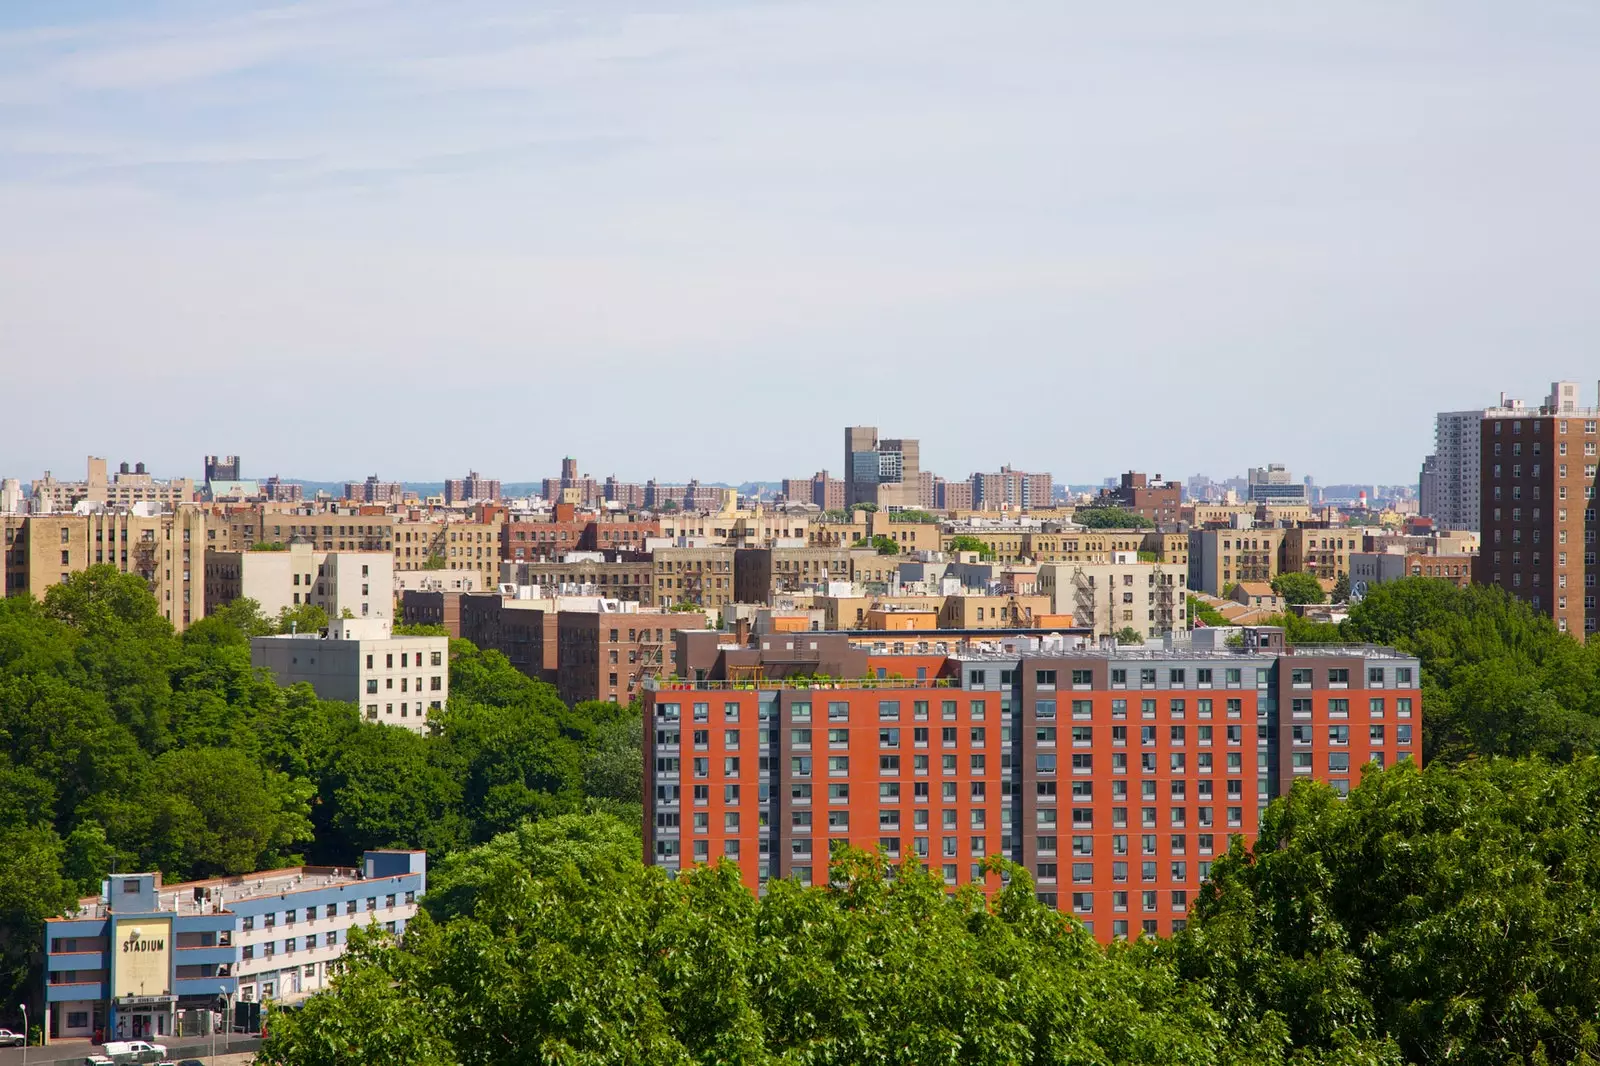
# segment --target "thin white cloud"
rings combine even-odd
[[[432,442],[384,439],[373,457],[417,475],[503,457],[502,477],[545,472],[526,450],[558,452],[591,430],[598,409],[619,449],[631,454],[668,409],[714,422],[787,397],[817,420],[818,455],[794,455],[792,432],[742,443],[737,460],[712,437],[672,443],[641,476],[781,476],[832,463],[838,418],[878,420],[961,468],[1008,460],[1082,478],[1128,465],[1195,463],[1222,474],[1271,456],[1323,477],[1404,477],[1427,445],[1427,411],[1497,393],[1506,349],[1555,378],[1593,344],[1597,313],[1581,282],[1600,224],[1588,207],[1596,156],[1586,106],[1600,80],[1587,55],[1600,15],[1582,8],[1546,9],[1537,20],[1444,4],[1115,8],[1057,0],[660,3],[610,0],[554,8],[491,0],[324,0],[256,9],[165,8],[134,21],[11,30],[0,45],[0,343],[30,389],[46,391],[67,359],[113,399],[154,395],[145,367],[162,366],[161,397],[189,400],[201,423],[151,428],[148,447],[199,453],[190,433],[230,434],[292,474],[327,451],[210,409],[207,384],[235,365],[275,368],[403,406],[446,396],[439,428],[469,429],[482,453],[440,455]],[[48,405],[21,412],[40,453],[16,457],[22,475],[90,449],[48,418]],[[553,399],[531,432],[467,414],[472,400],[508,391]],[[1311,383],[1314,418],[1281,400],[1283,378]],[[1250,432],[1194,434],[1195,424],[1237,412]],[[1128,390],[1156,417],[1129,430]],[[969,413],[968,397],[1024,395]]]

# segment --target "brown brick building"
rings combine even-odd
[[[1561,630],[1585,637],[1596,630],[1595,582],[1595,537],[1600,528],[1594,496],[1600,457],[1600,409],[1547,404],[1535,410],[1507,406],[1486,411],[1481,426],[1481,545],[1474,572],[1475,583],[1497,585],[1553,620]]]
[[[1141,473],[1131,471],[1121,475],[1120,484],[1115,488],[1103,490],[1098,503],[1104,506],[1116,506],[1139,514],[1160,526],[1178,523],[1181,500],[1181,483],[1177,481],[1164,481],[1158,473],[1153,479]]]

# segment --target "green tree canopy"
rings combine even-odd
[[[286,606],[280,609],[277,624],[277,632],[286,634],[291,632],[314,635],[321,630],[327,628],[329,621],[326,611],[315,605],[307,602],[293,606]]]
[[[1088,529],[1154,529],[1154,522],[1136,512],[1119,506],[1088,505],[1075,508],[1072,521]]]
[[[977,552],[982,559],[993,559],[995,555],[994,549],[986,542],[975,536],[968,534],[960,534],[950,538],[946,545],[945,550],[950,553],[967,552]]]
[[[508,847],[477,888],[474,912],[414,921],[401,948],[382,941],[365,947],[314,1010],[274,1015],[260,1061],[287,1066],[337,1060],[360,1066],[400,1051],[440,1062],[499,1064],[547,1062],[899,1064],[946,1063],[1115,1063],[1270,1064],[1283,1062],[1282,1028],[1264,1025],[1226,1030],[1193,988],[1182,987],[1156,952],[1140,946],[1106,954],[1076,922],[1037,900],[1026,873],[1010,867],[1011,883],[991,902],[971,888],[950,897],[935,873],[908,863],[891,881],[880,858],[846,850],[835,858],[835,891],[778,880],[757,900],[730,864],[689,870],[676,877],[586,846],[589,856],[535,870]],[[369,1047],[358,1036],[380,1020],[392,1026]]]
[[[1320,583],[1314,575],[1303,572],[1291,571],[1278,574],[1272,579],[1271,586],[1274,592],[1290,604],[1322,604],[1326,598]]]
[[[1472,1066],[1538,1062],[1591,1063],[1600,1050],[1594,1019],[1600,992],[1600,865],[1600,761],[1588,758],[1560,768],[1535,761],[1486,760],[1458,768],[1437,765],[1420,772],[1408,761],[1380,773],[1370,770],[1346,801],[1324,785],[1297,781],[1289,797],[1270,806],[1252,855],[1236,846],[1214,864],[1210,889],[1202,893],[1173,948],[1182,976],[1207,989],[1229,1028],[1282,1018],[1296,1048],[1328,1055],[1353,1042],[1396,1041],[1407,1062],[1446,1062]]]

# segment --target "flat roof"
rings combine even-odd
[[[227,903],[299,891],[366,882],[364,867],[358,865],[351,867],[303,866],[163,885],[157,891],[157,911],[194,915],[227,912]],[[111,911],[100,896],[79,899],[79,914],[47,919],[47,921],[68,921],[107,917]],[[369,849],[373,854],[420,854],[424,849]],[[212,894],[209,900],[195,901],[195,888],[210,889]]]

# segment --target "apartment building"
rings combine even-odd
[[[1116,552],[1104,563],[1041,563],[1037,583],[1038,591],[1049,599],[1053,613],[1070,614],[1078,626],[1090,627],[1096,639],[1111,636],[1130,628],[1148,640],[1187,629],[1187,573],[1185,567],[1155,562],[1141,562],[1134,552]]]
[[[251,665],[268,669],[281,686],[308,681],[320,699],[358,704],[366,721],[426,732],[428,714],[444,707],[449,695],[448,637],[395,636],[390,619],[333,618],[325,632],[317,634],[286,634],[251,638]]]
[[[639,695],[643,680],[676,673],[675,633],[684,629],[700,630],[706,627],[706,615],[700,612],[634,611],[562,611],[556,615],[557,666],[555,683],[562,700],[570,705],[581,701],[604,700],[626,705]]]
[[[557,613],[568,597],[534,595],[536,590],[529,588],[512,595],[489,592],[463,594],[457,602],[459,635],[481,649],[492,649],[503,653],[514,667],[528,676],[555,684],[559,662],[557,652]],[[419,601],[419,608],[427,602]]]
[[[883,510],[916,509],[923,506],[920,464],[920,443],[912,439],[879,439],[876,427],[846,427],[844,486],[846,508],[860,502],[873,503]]]
[[[974,473],[970,479],[972,490],[969,507],[996,512],[1047,508],[1052,505],[1053,479],[1049,473],[1026,473],[1003,465],[1000,471],[995,473]]]
[[[285,544],[300,538],[319,551],[391,551],[396,518],[378,509],[341,508],[319,509],[312,505],[260,504],[251,506],[220,506],[213,508],[207,527],[207,548],[226,552],[243,552],[259,544]]]
[[[1023,556],[1037,562],[1101,563],[1109,561],[1115,553],[1134,553],[1146,559],[1184,568],[1188,567],[1189,539],[1187,534],[1136,530],[1087,530],[1074,527],[1061,529],[1056,523],[1048,523],[1043,529],[1024,533],[1019,548]]]
[[[139,503],[128,509],[100,509],[79,513],[52,513],[0,516],[0,532],[5,594],[43,598],[50,587],[93,565],[112,564],[122,573],[136,574],[147,583],[162,615],[181,631],[207,612],[202,565],[207,529],[205,511],[193,504],[183,504],[174,512],[157,512],[155,504]]]
[[[205,555],[205,584],[208,613],[244,596],[257,601],[266,617],[275,617],[283,610],[306,603],[321,608],[330,619],[348,615],[355,618],[392,618],[395,598],[392,554],[385,551],[320,552],[298,538],[281,550],[258,550],[238,552],[207,551]]]
[[[893,513],[881,510],[874,512],[854,511],[846,521],[811,520],[803,533],[809,545],[847,548],[883,536],[894,542],[901,552],[936,551],[942,548],[941,528],[938,522],[907,522],[898,520]]]
[[[1600,408],[1575,406],[1575,390],[1558,381],[1543,406],[1531,410],[1514,401],[1484,412],[1481,424],[1481,546],[1475,562],[1474,582],[1497,585],[1555,621],[1560,630],[1587,636],[1595,631],[1600,612],[1595,608],[1595,538],[1599,529],[1594,498],[1600,459],[1597,449]]]
[[[484,478],[475,471],[471,471],[464,479],[447,479],[444,484],[444,501],[447,506],[454,506],[468,503],[485,502],[498,502],[502,497],[501,482],[497,479]]]
[[[467,594],[459,599],[460,635],[480,648],[498,650],[521,672],[556,686],[564,701],[609,700],[626,704],[636,696],[643,677],[674,673],[673,633],[684,628],[704,629],[707,617],[703,612],[647,610],[636,604],[593,595],[535,595],[536,589],[524,586],[513,595],[493,593]]]
[[[695,546],[656,547],[651,554],[655,585],[655,603],[665,606],[688,604],[716,613],[723,607],[735,602],[734,573],[735,548],[729,547]]]
[[[1244,581],[1270,582],[1279,574],[1283,542],[1288,531],[1283,528],[1193,529],[1189,534],[1189,587],[1219,597],[1227,586]]]
[[[163,511],[175,511],[179,505],[194,502],[196,486],[192,478],[157,480],[147,472],[143,461],[133,465],[123,462],[118,472],[108,479],[106,459],[90,456],[84,481],[62,481],[55,479],[50,471],[32,483],[32,513],[70,512],[81,502],[104,508],[126,510],[137,504],[153,505]]]
[[[364,482],[345,483],[343,490],[343,498],[350,501],[368,504],[401,504],[405,498],[405,491],[402,483],[380,481],[376,475],[369,475]]]
[[[656,605],[653,563],[648,555],[593,552],[572,552],[554,561],[540,562],[501,562],[500,584],[562,588],[587,587],[598,595],[651,607]]]
[[[1122,474],[1116,487],[1103,490],[1098,503],[1102,506],[1115,506],[1138,514],[1159,526],[1173,525],[1178,522],[1182,496],[1182,484],[1174,480],[1164,480],[1160,474],[1149,477],[1143,473],[1130,471]]]
[[[825,587],[829,581],[872,581],[871,572],[887,573],[886,559],[870,548],[808,546],[804,547],[765,547],[736,549],[734,560],[734,589],[737,603],[769,604],[782,594]]]
[[[914,856],[941,872],[948,887],[977,882],[994,891],[999,879],[981,870],[985,857],[1003,855],[1029,869],[1041,899],[1078,917],[1100,941],[1180,930],[1216,859],[1235,838],[1251,843],[1265,805],[1301,778],[1324,780],[1343,793],[1358,781],[1362,765],[1420,758],[1421,711],[1417,660],[1374,646],[1286,648],[1281,629],[1207,631],[1214,642],[1113,650],[1056,639],[1010,638],[940,656],[877,654],[846,643],[843,633],[772,634],[750,648],[708,647],[699,634],[679,635],[686,680],[651,681],[645,690],[645,860],[672,870],[725,857],[738,863],[747,887],[759,893],[773,877],[821,884],[834,844],[881,850],[893,861]],[[816,683],[816,676],[868,679]]]
[[[1284,464],[1270,463],[1266,467],[1251,468],[1247,473],[1248,497],[1251,502],[1278,506],[1310,506],[1310,499],[1307,487],[1304,482],[1296,481]]]
[[[1320,579],[1334,580],[1349,573],[1349,558],[1352,552],[1361,550],[1362,533],[1357,529],[1299,526],[1283,530],[1280,553],[1280,572],[1306,572]]]
[[[429,625],[443,627],[451,638],[462,637],[461,620],[461,601],[469,590],[448,590],[432,588],[403,589],[399,594],[401,622],[406,625]]]
[[[44,1029],[50,1039],[159,1039],[178,1034],[187,1014],[208,1015],[219,1001],[296,1003],[328,986],[338,969],[353,927],[380,926],[391,935],[402,936],[426,890],[426,853],[378,848],[365,852],[353,867],[296,867],[166,885],[158,872],[109,874],[105,895],[81,899],[73,913],[44,921]],[[181,1032],[205,1032],[200,1021],[189,1021]]]
[[[1406,577],[1430,577],[1448,580],[1460,587],[1465,587],[1471,584],[1475,554],[1445,555],[1398,550],[1392,551],[1352,553],[1350,557],[1350,582],[1353,595],[1362,595],[1369,588]]]
[[[515,562],[551,561],[574,551],[644,551],[646,540],[664,535],[661,520],[606,516],[579,513],[573,505],[557,504],[548,521],[535,521],[519,517],[508,521],[504,528],[501,558]]]

